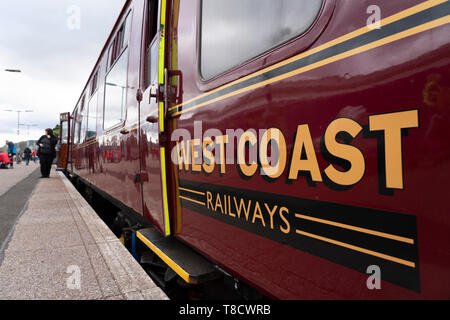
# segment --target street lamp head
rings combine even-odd
[[[26,112],[34,112],[34,110],[15,110],[9,109],[5,109],[2,111],[11,112],[19,112],[17,113]]]
[[[18,69],[4,69],[5,72],[17,73],[21,73],[22,71]]]

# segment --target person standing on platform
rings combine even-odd
[[[31,149],[27,147],[26,147],[23,153],[23,158],[27,166],[29,165],[29,161],[31,160]]]
[[[32,160],[36,163],[37,161],[37,157],[38,159],[37,154],[37,150],[35,149],[33,150],[31,156],[32,154]]]
[[[53,160],[56,156],[56,152],[55,147],[58,141],[56,137],[53,134],[53,130],[48,127],[45,131],[45,135],[41,136],[37,143],[39,147],[37,154],[40,160],[41,172],[42,175],[41,178],[49,178],[50,173]]]
[[[16,154],[16,149],[15,144],[11,141],[6,140],[6,144],[8,147],[8,156],[10,159],[10,168],[13,168],[13,161],[14,157]]]

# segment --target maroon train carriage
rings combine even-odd
[[[318,0],[226,0],[131,0],[126,3],[72,113],[62,115],[63,143],[59,165],[87,194],[94,203],[106,198],[116,234],[131,236],[132,249],[142,262],[160,266],[160,270],[151,274],[164,285],[174,280],[194,288],[227,283],[245,298],[263,296],[282,299],[450,299],[450,208],[446,184],[450,179],[450,143],[448,138],[450,97],[450,2],[439,0],[356,1]]]

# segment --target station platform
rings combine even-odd
[[[0,255],[0,300],[22,299],[43,300],[79,300],[168,300],[167,296],[151,279],[127,250],[73,186],[63,173],[57,172],[52,168],[50,179],[39,179],[37,169],[26,179],[35,179],[34,188],[23,209],[17,217],[8,237],[3,243]]]

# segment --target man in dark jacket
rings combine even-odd
[[[27,147],[26,147],[23,154],[23,158],[25,161],[26,165],[29,165],[29,162],[31,158],[31,149]]]
[[[53,160],[56,156],[56,152],[55,147],[58,141],[56,137],[53,134],[53,130],[48,127],[45,131],[45,135],[41,136],[37,143],[39,147],[37,155],[40,159],[41,169],[41,174],[42,174],[41,178],[49,178],[51,167]]]

